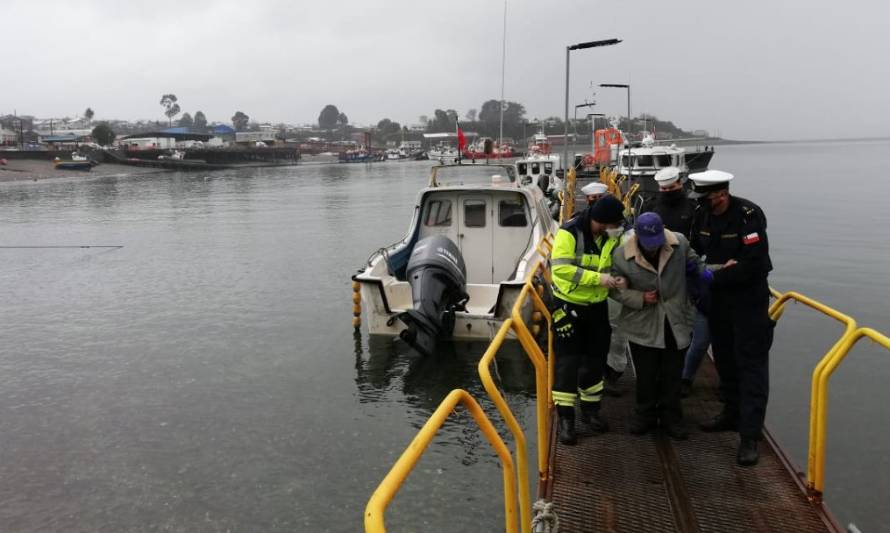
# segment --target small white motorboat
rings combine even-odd
[[[558,229],[548,210],[544,195],[538,185],[518,180],[513,165],[447,165],[433,167],[429,184],[419,192],[408,234],[399,242],[374,252],[353,280],[360,284],[362,311],[371,334],[399,336],[423,354],[433,354],[438,341],[452,338],[460,340],[491,339],[509,315],[526,279],[541,261],[547,262],[549,250],[540,243]],[[522,312],[527,320],[532,311],[528,301]]]

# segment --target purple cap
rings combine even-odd
[[[635,225],[635,233],[641,246],[650,250],[659,248],[665,243],[664,230],[664,225],[660,216],[654,212],[645,212],[637,217]]]

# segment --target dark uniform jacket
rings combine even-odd
[[[715,297],[720,292],[731,292],[738,296],[746,294],[754,298],[768,296],[767,274],[772,270],[766,231],[767,223],[765,215],[757,205],[743,198],[730,196],[728,210],[721,215],[717,216],[701,208],[696,210],[691,230],[691,243],[695,251],[701,256],[705,256],[708,264],[722,264],[731,259],[737,260],[738,264],[715,271],[712,287]]]
[[[679,233],[688,238],[690,237],[690,231],[697,204],[696,202],[688,198],[686,191],[681,189],[675,194],[659,192],[651,203],[651,210],[658,214],[661,218],[665,227],[671,231]]]

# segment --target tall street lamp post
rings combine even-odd
[[[564,151],[563,158],[564,172],[568,171],[568,143],[569,93],[570,71],[570,51],[598,47],[614,45],[623,42],[619,39],[608,39],[581,43],[566,46],[566,83],[564,129]]]
[[[630,84],[600,84],[600,87],[607,88],[623,88],[627,90],[627,106],[628,128],[628,135],[632,127],[631,116],[631,107]]]

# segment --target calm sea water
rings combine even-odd
[[[484,399],[475,370],[485,344],[459,344],[434,361],[417,358],[397,341],[352,334],[349,278],[374,249],[399,239],[407,227],[417,190],[426,183],[428,163],[392,163],[371,165],[339,165],[115,178],[81,178],[0,184],[0,245],[112,244],[124,249],[0,249],[0,494],[0,531],[358,531],[367,498],[449,389],[462,386]],[[771,283],[781,290],[797,290],[851,313],[863,324],[890,331],[890,287],[884,274],[890,253],[890,213],[884,207],[890,188],[879,166],[890,142],[720,146],[711,167],[735,172],[734,192],[758,202],[767,213],[775,270]],[[890,354],[865,345],[854,352],[832,380],[828,454],[827,499],[839,518],[869,531],[887,531],[889,419],[883,406],[890,402]],[[501,478],[497,460],[465,415],[451,418],[388,511],[388,525],[406,531],[495,531],[502,525]],[[832,321],[796,305],[783,316],[773,353],[769,426],[800,464],[805,458],[809,371],[841,331]],[[533,427],[533,375],[515,346],[499,356],[498,371],[509,401],[526,427]]]

